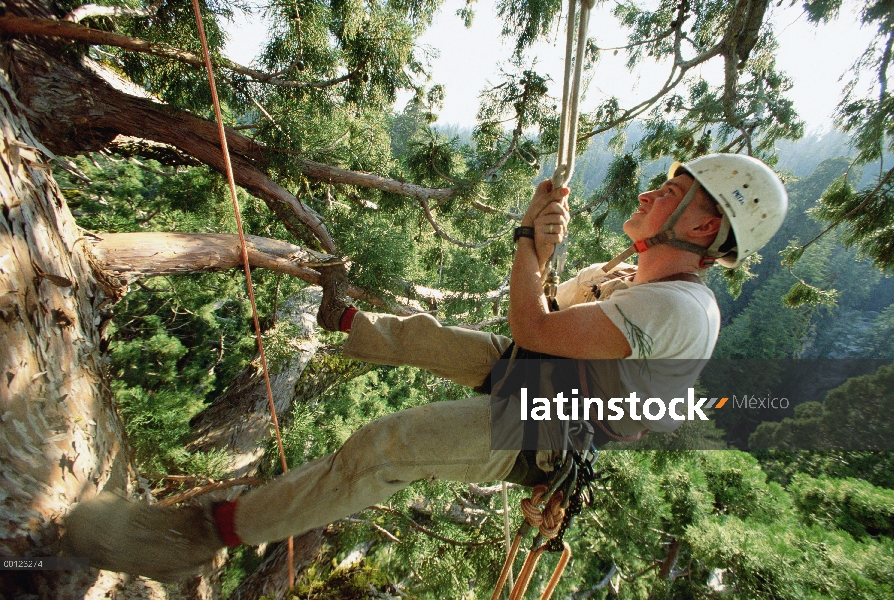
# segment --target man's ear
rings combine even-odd
[[[714,216],[706,217],[701,221],[701,224],[691,229],[689,233],[693,238],[702,238],[714,236],[719,232],[722,221],[722,217]]]

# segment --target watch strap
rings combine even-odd
[[[517,243],[520,238],[524,237],[532,239],[535,239],[535,231],[534,227],[525,226],[515,227],[513,237],[513,241]]]

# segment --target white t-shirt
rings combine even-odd
[[[641,399],[659,397],[667,402],[676,397],[686,397],[689,387],[693,387],[705,360],[710,358],[719,334],[720,314],[713,292],[706,285],[682,280],[633,284],[628,288],[614,291],[608,299],[598,301],[604,313],[625,337],[633,351],[629,359],[618,361],[622,384],[628,390],[635,390]],[[557,294],[559,306],[564,307],[595,300],[591,289],[604,278],[598,264],[584,269],[574,278],[560,285]],[[671,431],[682,423],[667,416],[659,421],[643,420],[641,426],[657,431]],[[632,265],[620,265],[619,268],[628,268]]]

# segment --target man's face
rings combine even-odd
[[[659,189],[646,192],[639,196],[640,206],[623,225],[624,232],[634,241],[649,238],[656,235],[693,185],[694,180],[689,174],[680,174],[666,181]],[[711,204],[704,192],[699,190],[696,197],[683,214],[674,229],[681,236],[691,235],[693,228],[701,225],[703,221],[712,217],[701,208],[701,204]],[[718,223],[720,219],[715,217]]]
[[[658,189],[645,192],[639,196],[640,205],[623,226],[624,232],[633,240],[645,239],[656,235],[691,187],[694,181],[691,176],[683,174],[668,180]]]

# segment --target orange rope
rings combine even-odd
[[[506,583],[510,578],[513,563],[523,540],[524,534],[520,530],[514,538],[508,553],[493,593],[490,600],[499,600],[503,589]],[[510,584],[510,588],[515,588],[514,584]]]
[[[225,169],[235,214],[248,293],[252,310],[254,326],[274,430],[283,471],[288,473],[288,468],[273,398],[266,358],[263,345],[250,269],[250,265],[239,205],[237,197],[236,188],[216,86],[212,65],[198,0],[191,0],[201,42],[219,134]],[[288,539],[288,569],[289,587],[294,586],[293,556],[293,537]]]
[[[533,488],[531,498],[526,498],[521,501],[521,509],[527,521],[532,527],[537,528],[546,539],[551,539],[557,535],[565,515],[565,511],[563,507],[564,495],[562,491],[554,492],[542,510],[538,507],[543,501],[546,494],[549,490],[547,484],[539,484]]]

